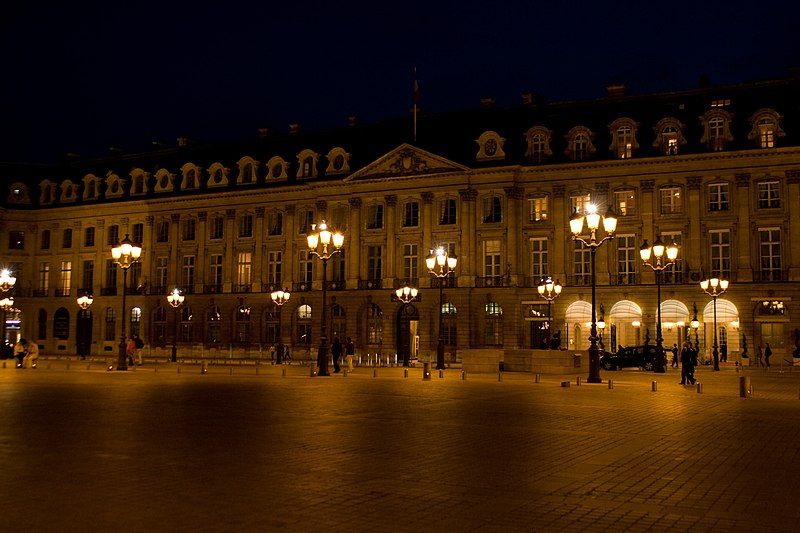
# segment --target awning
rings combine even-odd
[[[582,323],[591,322],[591,305],[589,302],[581,301],[575,301],[566,310],[565,318],[566,322],[573,323]]]
[[[735,305],[731,302],[727,300],[718,298],[716,301],[716,319],[717,323],[738,321],[739,319],[738,311]],[[714,319],[714,313],[713,300],[710,300],[703,310],[703,323],[713,323]]]
[[[640,307],[634,302],[627,300],[621,300],[613,305],[608,316],[609,319],[613,321],[641,321],[642,317],[642,312]]]
[[[683,322],[687,325],[691,320],[688,308],[681,302],[673,299],[672,299],[670,300],[666,300],[661,303],[661,316],[662,322],[670,322],[672,323]]]

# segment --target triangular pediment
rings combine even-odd
[[[470,168],[438,155],[404,143],[388,153],[357,171],[349,176],[346,181],[356,180],[377,179],[410,176],[417,176],[468,171]]]

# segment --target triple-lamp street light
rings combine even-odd
[[[725,293],[729,286],[729,280],[714,277],[700,282],[701,289],[707,294],[711,296],[713,301],[713,328],[714,330],[712,356],[713,356],[714,371],[719,371],[719,356],[718,345],[717,326],[716,303],[717,297]]]
[[[277,307],[277,319],[278,325],[276,335],[277,340],[276,347],[276,364],[283,364],[283,355],[282,332],[281,316],[282,306],[287,303],[290,297],[290,292],[287,290],[280,290],[271,292],[271,298],[273,302]]]
[[[76,301],[80,309],[79,313],[79,317],[84,320],[88,318],[88,310],[91,306],[93,302],[93,296],[87,291],[86,293],[78,297]],[[90,351],[91,339],[86,339],[86,324],[81,319],[78,326],[83,335],[79,336],[84,340],[79,343],[80,356],[84,360]],[[85,342],[89,343],[88,348],[85,343]]]
[[[654,366],[654,372],[659,373],[666,373],[666,359],[663,347],[663,342],[661,318],[661,273],[668,268],[675,264],[679,251],[678,247],[674,242],[668,246],[663,243],[659,235],[651,247],[645,239],[640,248],[640,255],[643,262],[655,272],[657,291],[656,355],[656,360]]]
[[[444,355],[443,322],[442,317],[443,291],[445,280],[455,269],[457,265],[457,258],[454,254],[450,256],[444,247],[441,246],[431,251],[431,255],[426,258],[426,265],[430,274],[438,278],[439,286],[438,340],[437,341],[437,359],[436,370],[445,370]]]
[[[617,225],[617,218],[610,206],[605,216],[601,216],[597,211],[597,206],[590,204],[586,206],[586,214],[581,214],[576,211],[570,219],[570,228],[573,235],[573,239],[578,241],[590,249],[591,291],[592,298],[591,311],[591,322],[589,356],[589,374],[587,382],[592,383],[601,383],[600,373],[599,354],[596,315],[596,280],[595,257],[597,248],[606,241],[612,239]],[[600,226],[601,219],[606,235],[601,239],[597,239],[597,231]],[[588,239],[581,236],[584,224],[584,218],[590,234]]]
[[[418,289],[409,286],[405,286],[395,290],[395,295],[398,301],[400,301],[403,305],[403,309],[412,302],[416,300],[418,295]],[[403,367],[410,367],[410,345],[406,347],[406,348],[403,354]]]
[[[696,303],[693,303],[693,317],[690,323],[691,329],[694,330],[695,339],[695,343],[694,348],[699,351],[699,342],[698,331],[700,323],[697,317],[697,308]]]
[[[547,334],[547,340],[546,345],[547,349],[551,349],[552,323],[552,314],[551,309],[553,300],[559,297],[562,291],[562,286],[557,279],[554,283],[551,277],[543,278],[537,287],[537,289],[539,296],[547,301],[548,307]]]
[[[121,321],[121,338],[119,348],[117,371],[127,371],[126,350],[126,333],[125,314],[127,278],[128,269],[139,260],[142,250],[141,246],[131,241],[127,233],[123,240],[112,247],[112,259],[123,271],[122,306]]]
[[[176,287],[166,297],[169,304],[173,307],[174,311],[175,330],[174,331],[171,358],[171,362],[177,362],[177,340],[179,333],[180,318],[178,309],[183,303],[185,299],[185,296],[181,294],[179,289]]]
[[[323,263],[323,273],[322,288],[323,292],[321,334],[318,356],[319,376],[329,376],[328,366],[327,319],[327,275],[327,263],[336,253],[340,252],[344,241],[344,234],[338,231],[334,232],[330,231],[324,220],[317,224],[312,224],[311,231],[307,236],[307,243],[310,253],[317,256]]]
[[[16,277],[12,275],[11,271],[8,269],[3,269],[0,273],[0,290],[3,293],[10,291],[14,286],[16,282]],[[3,310],[2,327],[2,343],[5,347],[6,339],[6,312],[11,309],[12,309],[14,304],[13,297],[7,297],[0,300],[0,306]],[[10,302],[10,304],[7,309],[4,304]]]

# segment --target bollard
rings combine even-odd
[[[423,380],[428,381],[431,379],[430,364],[430,362],[424,362],[423,365]]]
[[[466,371],[462,369],[461,374],[461,378],[462,380],[466,380]]]
[[[535,375],[535,383],[540,383],[541,381],[541,374],[537,373]]]
[[[318,375],[317,374],[316,367],[312,364],[310,364],[310,377],[314,377]]]
[[[703,389],[702,384],[701,382],[697,382],[696,385],[696,392],[699,394],[701,394]]]
[[[656,392],[658,389],[658,385],[657,381],[653,380],[651,383],[651,390],[652,392]]]
[[[108,365],[107,370],[108,372],[113,371],[113,365]]]
[[[403,371],[404,376],[402,377],[407,378],[408,378],[408,369],[406,368],[404,368],[404,373]]]
[[[442,379],[444,378],[444,370],[440,369],[439,372],[439,378]]]
[[[577,386],[581,386],[582,383],[581,378],[579,375],[577,378],[576,376],[576,384]]]
[[[614,389],[614,384],[612,379],[609,379],[608,382],[608,389],[610,390]]]
[[[569,388],[570,386],[570,381],[562,381],[561,383],[561,387],[564,388]]]
[[[749,388],[748,393],[750,397],[752,397],[754,393],[754,388],[752,384]]]
[[[208,366],[206,362],[203,362],[201,365],[201,374],[206,374],[208,371]],[[178,365],[178,371],[180,374],[180,365]]]
[[[741,376],[739,379],[739,396],[742,398],[746,398],[748,394],[749,389],[751,389],[750,384],[750,376]]]
[[[373,378],[377,378],[377,368],[375,368],[377,367],[373,368]]]
[[[343,377],[348,377],[349,370],[346,366],[343,370]]]
[[[284,367],[282,367],[281,371],[281,375],[282,377],[286,377],[286,368]]]

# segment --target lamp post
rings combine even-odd
[[[403,305],[403,310],[409,304],[417,298],[419,289],[407,286],[399,288],[395,290],[395,295],[397,298]],[[403,354],[403,367],[410,367],[410,345],[411,341],[409,338],[409,344],[408,349],[405,350]]]
[[[695,343],[694,348],[699,351],[699,343],[698,330],[700,325],[699,321],[697,317],[697,308],[696,303],[693,303],[693,316],[692,320],[690,324],[691,328],[694,330],[695,338]]]
[[[9,296],[0,299],[0,307],[3,311],[2,333],[3,339],[3,343],[5,346],[6,330],[6,313],[14,308],[14,298]]]
[[[547,301],[548,309],[547,334],[547,349],[550,349],[551,345],[552,325],[552,314],[551,309],[553,300],[559,297],[562,291],[562,286],[557,279],[554,283],[551,277],[542,278],[542,279],[537,288],[539,296]]]
[[[327,339],[327,306],[326,281],[327,263],[336,253],[340,252],[344,241],[344,234],[337,231],[335,233],[330,231],[324,220],[317,224],[312,225],[311,232],[307,236],[307,243],[310,253],[315,254],[323,263],[323,276],[322,291],[323,289],[321,336],[318,356],[319,376],[329,376],[327,352],[328,348]]]
[[[714,277],[700,282],[701,289],[707,294],[711,296],[713,301],[713,326],[714,330],[712,356],[713,355],[714,371],[719,371],[719,358],[718,345],[717,326],[716,303],[717,297],[725,293],[729,286],[729,281],[724,279]]]
[[[138,261],[141,255],[142,247],[131,241],[127,233],[123,240],[112,247],[112,258],[117,265],[122,269],[123,273],[122,303],[121,324],[121,338],[119,347],[117,371],[127,371],[126,350],[126,335],[125,312],[127,273],[132,264]]]
[[[3,269],[0,273],[0,290],[3,293],[10,291],[14,286],[16,282],[16,277],[12,275],[11,271],[8,269]],[[3,306],[2,329],[2,345],[6,347],[6,310],[13,308],[13,298],[10,298],[11,306],[7,309]],[[4,300],[8,300],[9,298],[5,298]]]
[[[440,246],[431,251],[431,255],[426,258],[426,265],[430,274],[438,278],[439,284],[439,302],[438,325],[437,356],[437,360],[436,369],[441,370],[445,369],[444,356],[444,339],[442,333],[443,327],[442,316],[443,288],[445,283],[445,279],[453,272],[457,265],[457,257],[454,255],[449,255],[446,249]]]
[[[177,340],[179,333],[180,318],[178,309],[183,303],[185,299],[185,296],[181,294],[179,289],[176,287],[166,297],[169,304],[173,307],[174,311],[175,328],[173,338],[171,357],[171,362],[177,362]]]
[[[88,292],[77,298],[77,304],[80,308],[79,315],[82,319],[85,319],[89,309],[93,302],[93,297]],[[82,333],[81,338],[85,340],[86,329],[85,322],[80,322],[80,326]],[[80,354],[81,359],[85,359],[87,353],[85,353],[85,346],[81,345],[80,349],[81,353]],[[89,339],[89,343],[91,343],[91,339]]]
[[[599,331],[599,337],[598,342],[600,350],[605,350],[604,341],[604,331],[606,324],[604,318],[604,307],[602,303],[599,305],[600,311],[600,316],[597,322],[597,327]]]
[[[643,263],[652,269],[655,273],[657,289],[657,312],[656,335],[656,348],[657,352],[654,368],[654,372],[659,373],[666,373],[666,361],[663,344],[661,317],[661,273],[666,269],[675,264],[679,250],[676,244],[665,245],[659,236],[651,247],[648,244],[646,239],[640,247],[640,255]]]
[[[281,322],[282,314],[282,306],[290,299],[290,294],[288,290],[279,290],[271,293],[271,298],[277,309],[278,330],[277,331],[276,360],[277,364],[282,364],[283,362],[282,326]]]
[[[589,204],[584,215],[576,211],[570,219],[570,228],[573,235],[573,239],[578,241],[590,249],[591,286],[592,302],[589,359],[589,374],[587,382],[592,383],[601,383],[600,373],[599,356],[596,316],[596,280],[595,257],[597,248],[608,240],[612,239],[617,225],[617,218],[611,207],[603,217],[597,211],[597,206]],[[597,239],[597,231],[600,227],[601,217],[604,230],[606,234],[602,239]],[[590,234],[588,239],[581,236],[584,224],[584,218]]]

